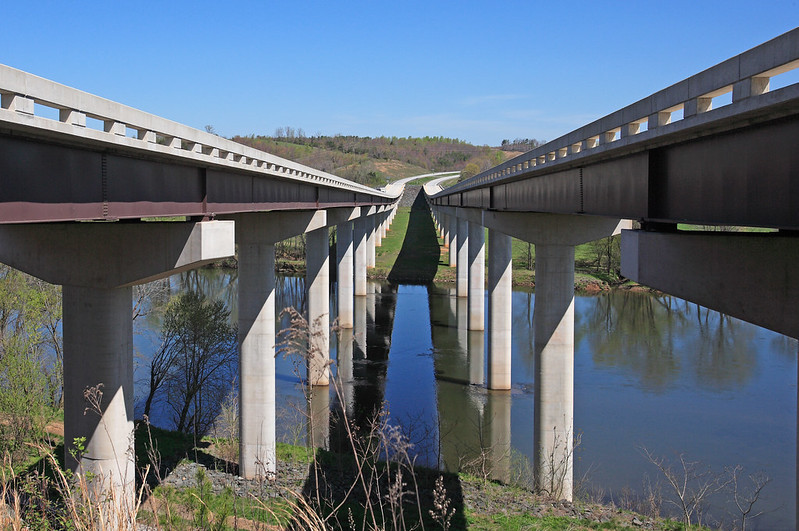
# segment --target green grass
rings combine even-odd
[[[725,226],[714,226],[690,224],[678,224],[677,226],[678,230],[685,231],[708,231],[715,232],[713,231],[756,233],[761,233],[778,232],[778,229],[762,227]]]
[[[196,485],[180,489],[169,486],[158,486],[152,494],[162,507],[171,507],[169,513],[159,511],[158,523],[171,529],[209,529],[230,530],[239,528],[242,519],[272,525],[286,526],[292,513],[291,504],[280,498],[270,498],[256,499],[252,497],[237,496],[231,487],[224,488],[221,493],[216,494],[212,492],[210,483],[201,469],[195,479]],[[152,505],[145,502],[137,520],[145,524],[154,524]]]

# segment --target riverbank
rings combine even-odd
[[[152,514],[166,515],[167,510],[175,523],[185,520],[196,522],[197,508],[206,507],[208,523],[224,523],[228,528],[259,529],[266,523],[269,529],[283,529],[288,523],[287,513],[296,513],[301,495],[313,507],[339,505],[328,516],[332,529],[345,529],[364,516],[364,495],[358,489],[359,478],[351,456],[278,443],[278,464],[275,478],[267,481],[247,480],[235,474],[236,464],[225,460],[224,440],[194,450],[171,471],[142,506],[140,521],[153,525],[156,521]],[[539,497],[528,490],[463,473],[443,473],[422,467],[416,467],[403,477],[406,502],[401,510],[405,522],[410,528],[421,519],[425,529],[440,529],[442,524],[431,512],[436,513],[436,493],[446,496],[445,504],[449,509],[448,525],[453,529],[493,530],[506,529],[637,529],[666,530],[680,527],[675,521],[648,517],[609,505],[584,502],[553,501]],[[379,527],[392,528],[389,518],[393,508],[382,506],[379,511],[384,519]]]

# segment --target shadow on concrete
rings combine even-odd
[[[407,231],[401,248],[394,265],[388,276],[388,280],[393,283],[416,284],[426,285],[432,282],[436,274],[440,257],[440,250],[435,229],[428,205],[425,200],[424,194],[420,188],[411,208]]]

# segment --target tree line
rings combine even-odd
[[[233,137],[234,141],[364,184],[375,186],[384,185],[387,177],[394,177],[381,164],[390,161],[395,161],[411,167],[420,173],[455,170],[462,170],[471,164],[481,171],[504,161],[506,157],[505,152],[499,149],[486,146],[476,146],[461,140],[439,136],[411,137],[363,137],[348,135],[327,136],[323,135],[306,136],[303,130],[290,127],[278,127],[273,136],[254,135]]]

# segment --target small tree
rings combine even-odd
[[[199,437],[208,430],[220,408],[220,404],[229,388],[230,378],[234,376],[237,358],[237,329],[229,323],[230,312],[221,301],[210,301],[202,294],[188,290],[171,301],[166,309],[162,331],[162,346],[154,356],[150,368],[150,391],[144,412],[148,414],[153,398],[160,387],[165,386],[177,430]]]
[[[470,178],[476,175],[480,172],[480,169],[475,162],[469,162],[461,172],[460,178],[458,180],[459,182]]]

